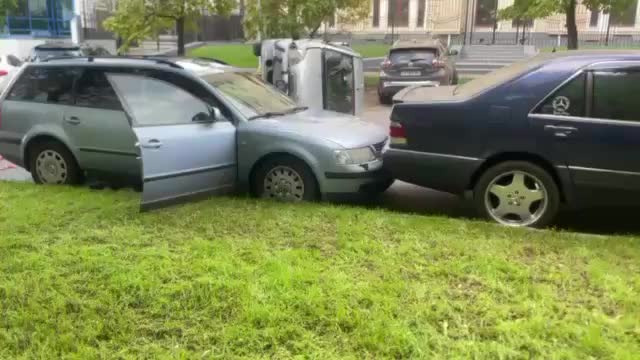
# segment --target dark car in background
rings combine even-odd
[[[58,57],[69,57],[84,56],[79,45],[77,45],[59,42],[53,43],[47,43],[35,46],[32,51],[27,60],[29,62],[39,62],[45,60],[49,58]]]
[[[64,57],[95,56],[107,56],[112,54],[102,46],[93,45],[85,43],[76,45],[62,42],[55,42],[53,43],[47,43],[35,46],[30,55],[27,61],[32,62],[37,62],[44,61],[51,58]]]
[[[379,101],[384,104],[390,104],[394,95],[401,90],[410,86],[425,86],[430,87],[457,84],[458,76],[453,56],[457,55],[457,51],[448,49],[439,39],[417,41],[413,40],[407,41],[399,40],[393,45],[381,66],[380,78],[378,86]]]
[[[640,92],[640,52],[573,51],[539,56],[529,61],[515,64],[457,87],[419,88],[408,90],[394,107],[391,116],[391,145],[384,158],[385,165],[397,179],[455,194],[471,194],[479,213],[503,225],[541,227],[552,222],[562,203],[572,207],[638,205],[640,200],[640,106],[637,99]]]

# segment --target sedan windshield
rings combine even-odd
[[[201,76],[205,81],[213,86],[222,93],[241,112],[243,116],[249,119],[282,115],[296,111],[300,109],[293,100],[288,97],[274,88],[266,84],[254,76],[248,74],[232,73],[217,73]]]

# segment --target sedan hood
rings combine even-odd
[[[370,145],[382,142],[386,139],[387,135],[384,128],[365,122],[354,116],[329,111],[319,110],[308,110],[303,112],[267,119],[263,119],[274,125],[280,130],[288,132],[293,132],[302,135],[322,138],[328,140],[346,148],[356,148]]]
[[[394,103],[417,102],[431,102],[454,101],[457,99],[454,93],[456,86],[440,86],[436,87],[416,86],[403,89],[394,96]]]

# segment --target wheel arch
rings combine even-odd
[[[253,193],[255,188],[255,176],[259,168],[265,163],[274,159],[281,157],[289,157],[301,162],[309,169],[314,178],[318,191],[322,193],[321,183],[320,183],[317,171],[315,171],[314,167],[303,157],[293,153],[285,151],[275,151],[264,155],[254,162],[248,174],[247,184],[248,184],[250,193]]]
[[[73,152],[71,147],[64,141],[54,135],[46,133],[42,133],[33,136],[28,139],[25,144],[23,150],[23,162],[24,166],[27,171],[31,171],[30,166],[30,158],[31,154],[30,152],[33,146],[39,143],[50,141],[59,143],[67,148],[67,149],[74,158],[75,162],[79,165],[78,159],[75,153]]]
[[[470,182],[467,186],[467,190],[471,190],[474,188],[481,177],[487,170],[494,166],[507,161],[522,161],[529,162],[538,166],[547,171],[555,182],[559,189],[561,200],[564,204],[568,201],[565,185],[556,169],[549,160],[535,154],[524,152],[506,152],[496,154],[486,159],[472,175]]]

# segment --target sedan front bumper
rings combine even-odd
[[[332,172],[328,171],[324,173],[323,186],[323,192],[326,198],[339,198],[345,195],[362,194],[368,194],[375,193],[377,189],[385,189],[393,180],[389,171],[381,166],[381,161],[377,161],[376,166],[366,169],[360,168],[360,171]]]

